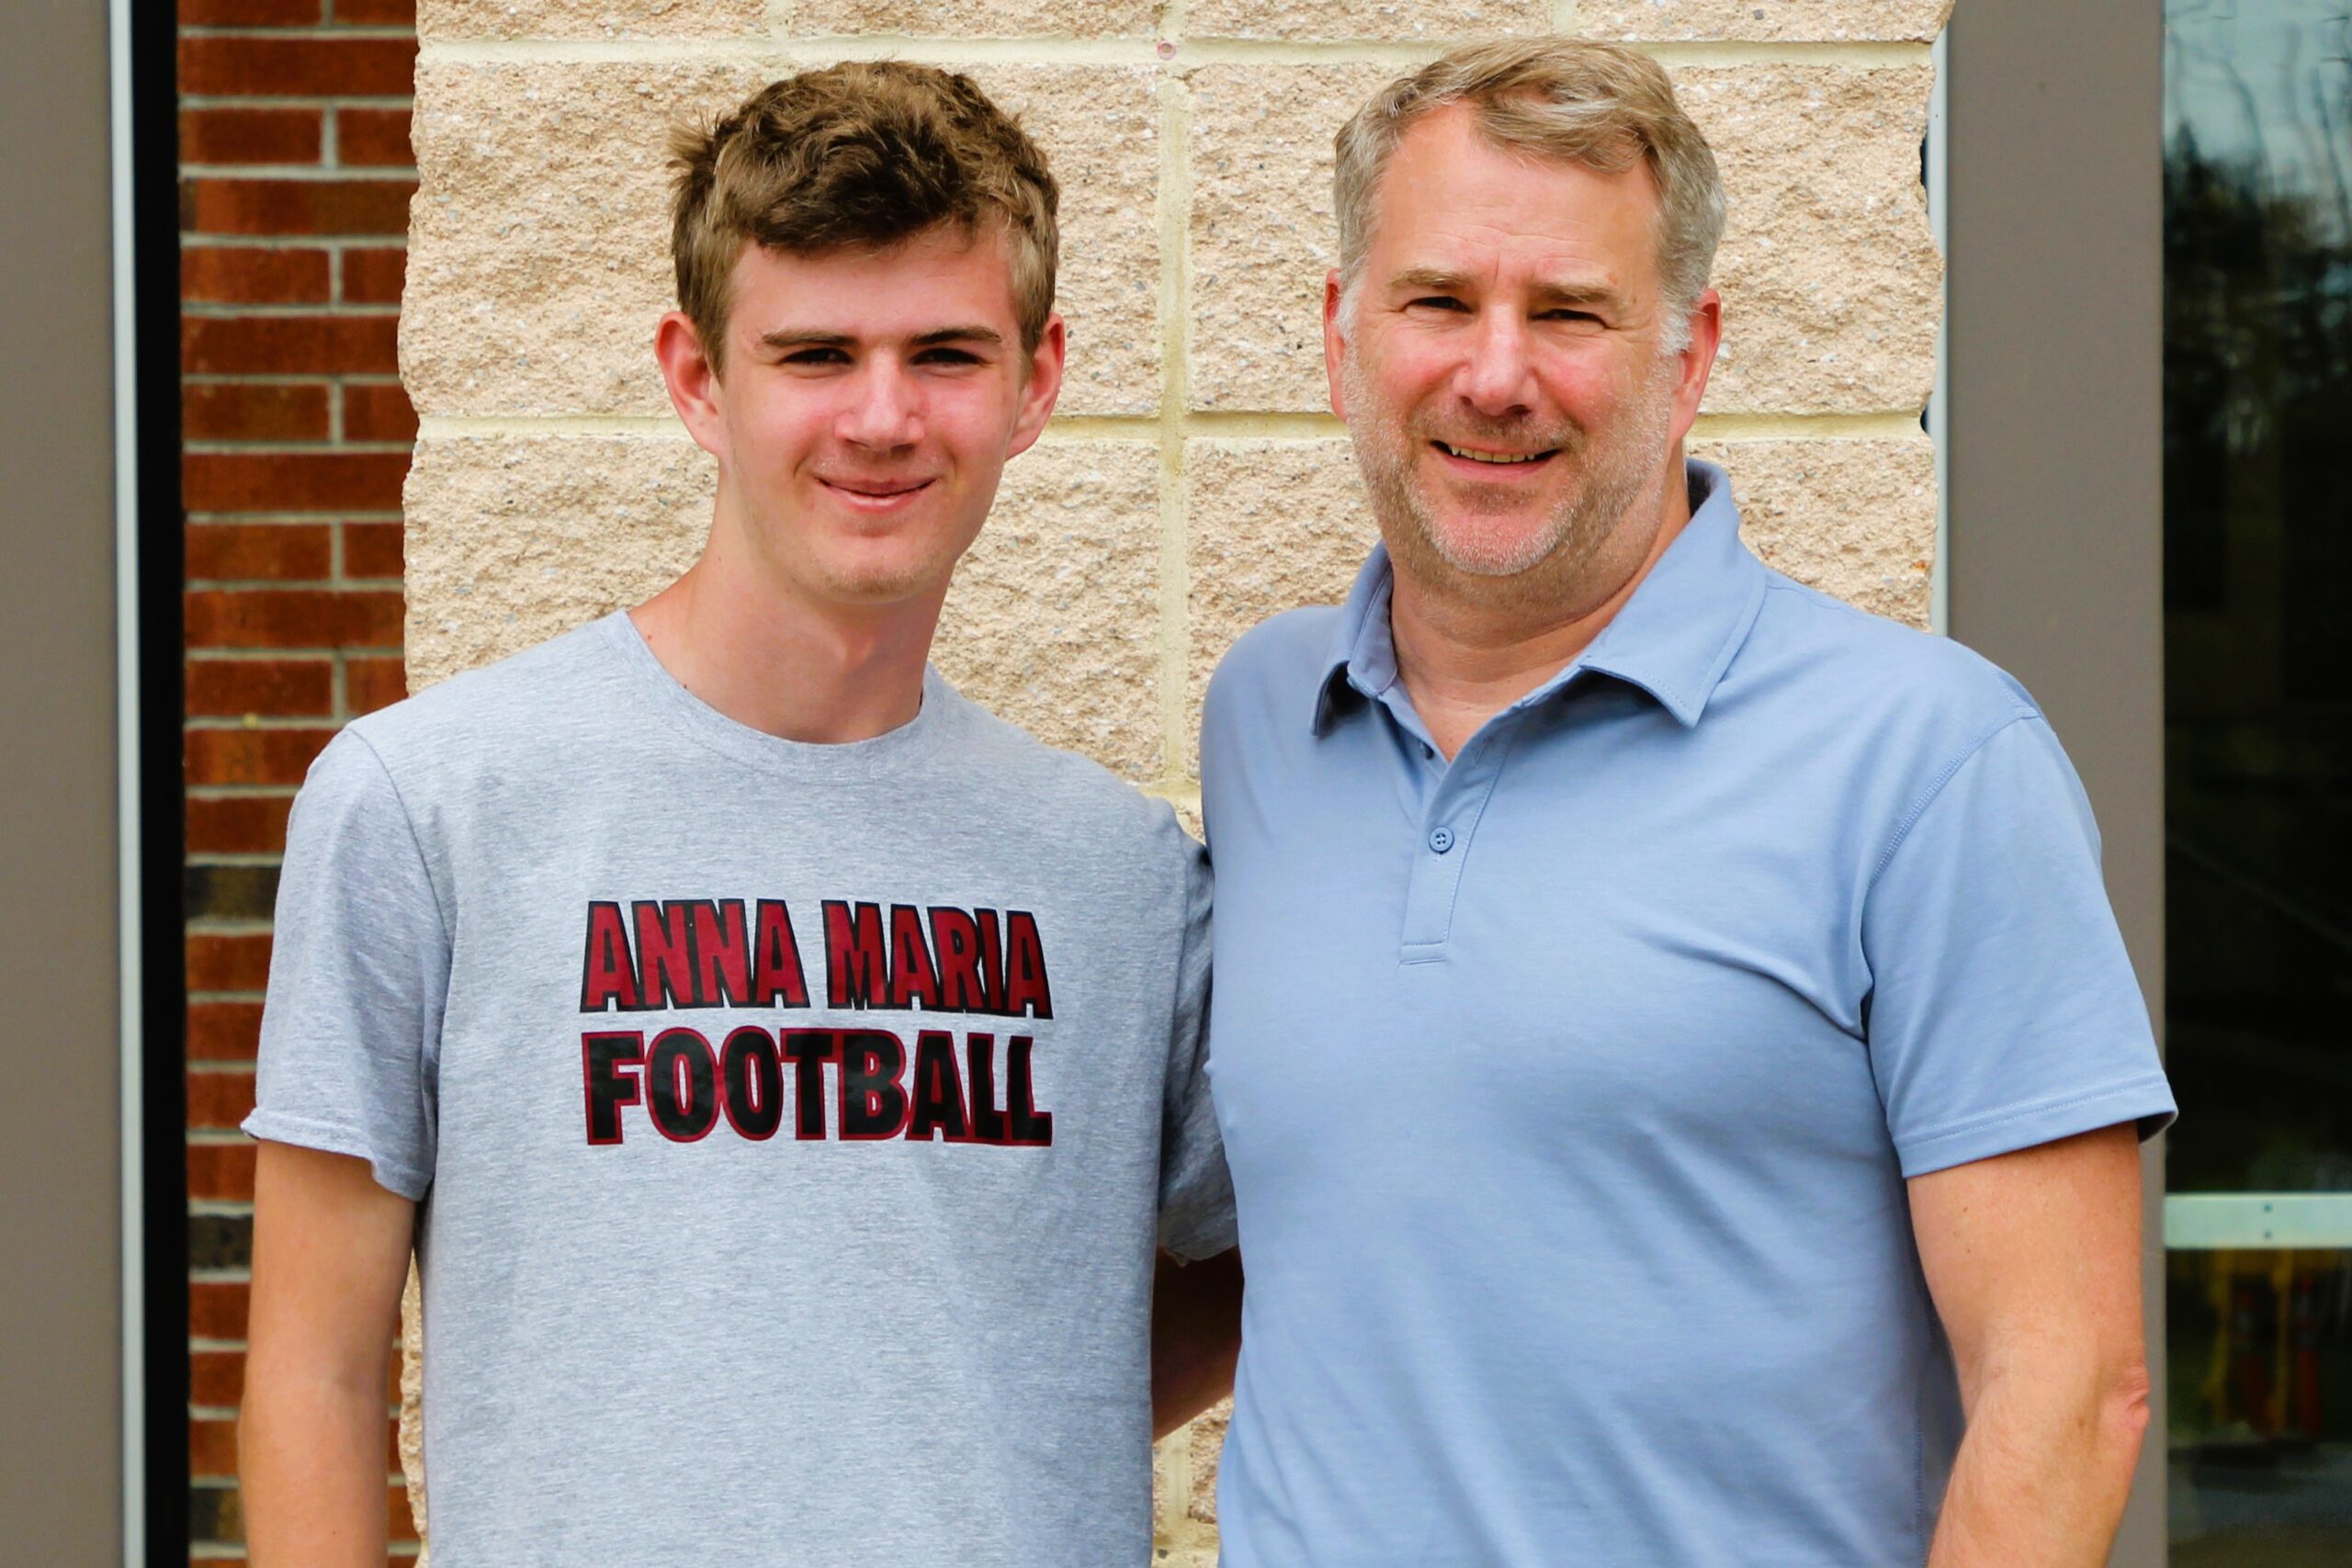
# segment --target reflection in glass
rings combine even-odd
[[[2340,1568],[2352,1559],[2352,1252],[2241,1251],[2174,1252],[2167,1260],[2168,1352],[2173,1427],[2171,1508],[2174,1568]]]
[[[2166,23],[2165,498],[2168,1065],[2185,1114],[2168,1150],[2171,1191],[2352,1192],[2352,0],[2167,0]],[[2352,1562],[2352,1252],[2179,1251],[2169,1258],[2169,1391],[2174,1562],[2183,1568],[2278,1568]]]

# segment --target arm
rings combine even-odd
[[[2141,1199],[2136,1131],[2127,1123],[1929,1173],[1909,1182],[1909,1200],[1922,1265],[1956,1359],[1967,1424],[1934,1539],[1928,1568],[2096,1568],[2104,1562],[2120,1517],[2149,1417],[2140,1290]]]
[[[1230,1392],[1240,1342],[1239,1311],[1243,1280],[1240,1253],[1238,1248],[1187,1265],[1162,1252],[1155,1278],[1151,1342],[1151,1385],[1154,1439],[1178,1428]]]
[[[376,1184],[366,1160],[263,1140],[258,1153],[246,1386],[239,1424],[240,1479],[249,1551],[255,1568],[382,1568],[387,1535],[386,1393],[400,1301],[413,1239],[414,1204]]]

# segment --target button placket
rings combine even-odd
[[[1517,724],[1477,735],[1453,760],[1430,797],[1409,873],[1399,959],[1408,964],[1442,961],[1445,957],[1459,885],[1469,858],[1467,849],[1502,769]]]

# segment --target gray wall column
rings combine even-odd
[[[108,38],[107,6],[81,0],[15,0],[0,17],[0,536],[6,542],[0,596],[0,994],[10,1000],[10,1025],[0,1032],[0,1268],[10,1282],[0,1294],[0,1512],[8,1562],[99,1565],[122,1559],[116,615]]]
[[[1950,355],[1950,632],[2016,673],[2044,706],[2078,767],[2101,824],[2108,884],[2154,1017],[2163,1021],[2162,446],[2162,7],[2146,0],[1958,0],[1949,36]],[[2157,1409],[2115,1564],[2163,1568],[2165,1546],[2161,1143],[2149,1145],[2145,1278]]]

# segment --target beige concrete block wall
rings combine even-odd
[[[1632,40],[1664,61],[1719,153],[1733,209],[1718,266],[1727,335],[1693,447],[1731,468],[1754,546],[1778,567],[1875,612],[1925,625],[1937,505],[1933,455],[1918,423],[1932,375],[1941,281],[1918,180],[1935,37],[1951,0],[423,0],[414,138],[420,171],[401,330],[401,372],[423,421],[408,495],[409,671],[417,686],[515,650],[656,589],[693,559],[706,522],[713,469],[670,414],[649,349],[653,322],[670,302],[661,128],[675,112],[731,103],[776,74],[847,57],[899,56],[969,70],[1037,135],[1063,180],[1070,379],[1046,438],[1010,468],[997,509],[951,595],[936,660],[967,694],[1192,810],[1197,704],[1208,672],[1235,635],[1280,607],[1340,598],[1371,537],[1342,432],[1326,406],[1317,313],[1335,243],[1329,190],[1332,131],[1373,86],[1462,39],[1559,31]],[[1214,1562],[1214,1469],[1223,1425],[1210,1419],[1159,1448],[1161,1562]]]

